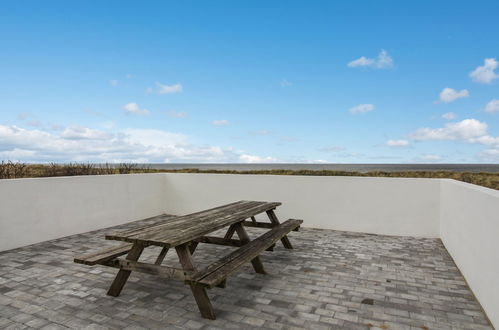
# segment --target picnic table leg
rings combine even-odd
[[[189,250],[192,256],[193,253],[194,254],[195,251],[199,243],[194,241],[191,241],[189,246]]]
[[[229,226],[229,228],[224,237],[226,239],[231,239],[235,231],[235,224],[233,224]]]
[[[165,247],[163,247],[160,253],[155,262],[155,265],[161,265],[161,264],[166,256],[167,253],[169,249]]]
[[[266,212],[272,224],[277,225],[281,224],[280,223],[276,215],[275,214],[274,210],[273,210],[266,211]],[[288,249],[293,249],[293,247],[290,242],[288,237],[287,236],[283,236],[281,239],[282,242],[284,247]]]
[[[236,225],[235,223],[235,229],[240,239],[243,244],[248,244],[246,243],[250,242],[250,238],[246,231],[241,223],[237,223]],[[259,257],[260,256],[258,256],[251,260],[254,270],[258,273],[262,274],[266,274],[262,263]]]
[[[113,282],[107,293],[108,295],[118,297],[121,292],[129,277],[132,271],[120,269]],[[144,248],[141,244],[135,243],[132,247],[126,258],[128,260],[137,261],[142,253]]]
[[[198,286],[190,283],[191,290],[195,299],[202,316],[205,318],[214,320],[216,317],[214,312],[206,290],[204,287]],[[183,244],[176,247],[175,248],[177,252],[179,260],[181,264],[184,271],[194,271],[196,270],[193,262],[191,253],[189,249],[188,244]]]

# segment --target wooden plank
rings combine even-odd
[[[115,239],[114,236],[119,237],[123,237],[134,236],[160,230],[164,227],[170,228],[174,228],[183,226],[186,222],[184,217],[198,218],[210,215],[213,215],[219,212],[232,209],[236,207],[250,203],[249,201],[240,201],[232,203],[210,209],[190,214],[183,216],[176,216],[169,221],[164,223],[148,225],[128,230],[111,233],[106,235],[106,239]]]
[[[78,256],[74,258],[74,262],[77,263],[89,265],[93,265],[100,264],[108,260],[111,260],[117,257],[127,254],[132,248],[132,244],[128,243],[124,244],[97,251],[89,254]]]
[[[235,228],[234,224],[233,224],[229,226],[229,228],[226,233],[224,237],[226,239],[230,239],[232,238],[234,233],[235,233]]]
[[[268,210],[266,212],[271,222],[275,225],[279,225],[280,223],[276,215],[275,214],[274,210]],[[292,245],[287,236],[283,236],[281,239],[281,243],[282,242],[284,247],[288,249],[293,249]]]
[[[148,245],[154,245],[168,247],[172,247],[183,244],[194,239],[231,224],[239,222],[249,217],[275,208],[281,203],[255,202],[247,201],[241,205],[236,205],[233,209],[219,211],[205,216],[190,218],[189,215],[176,218],[174,227],[167,223],[154,227],[149,228],[145,234],[141,234],[125,237],[109,235],[105,238],[114,239],[130,242],[138,242]],[[183,223],[179,225],[178,220],[182,218]]]
[[[131,273],[131,271],[129,270],[120,269],[107,293],[108,295],[115,296],[119,296]],[[136,261],[141,257],[139,256],[143,253],[144,246],[139,244],[134,244],[132,248],[128,254],[126,258],[127,260]]]
[[[196,238],[194,241],[201,243],[213,244],[220,245],[228,246],[239,247],[243,245],[241,241],[242,240],[234,239],[228,239],[212,236],[201,236],[203,237]],[[272,251],[275,246],[275,244],[268,248],[267,247],[267,251]]]
[[[229,275],[234,272],[245,263],[257,256],[264,250],[274,244],[284,236],[295,228],[301,225],[302,220],[290,219],[279,225],[228,255],[202,270],[194,273],[185,281],[188,283],[196,283],[210,288],[216,285],[225,279]]]
[[[273,203],[268,203],[259,205],[258,205],[249,209],[246,209],[240,212],[228,214],[220,218],[212,219],[207,223],[189,228],[181,232],[174,236],[170,236],[171,233],[158,233],[156,236],[144,241],[154,245],[158,244],[161,245],[167,244],[174,246],[187,242],[197,237],[202,236],[231,224],[239,222],[247,218],[252,214],[258,214],[264,212],[269,209],[273,209],[277,206]]]
[[[192,253],[193,255],[198,245],[198,242],[196,241],[191,241],[189,244],[189,250],[192,256]]]
[[[135,271],[139,272],[158,276],[162,278],[185,280],[185,274],[184,270],[176,268],[164,266],[155,265],[136,261],[117,259],[118,260],[108,261],[105,265],[112,267],[119,268],[126,271]]]
[[[159,239],[160,240],[165,237],[174,239],[182,236],[189,235],[194,231],[210,229],[214,226],[219,225],[215,230],[231,224],[232,223],[227,223],[227,221],[241,214],[248,213],[255,208],[264,206],[267,202],[247,202],[243,205],[239,205],[226,209],[215,212],[217,213],[193,217],[186,216],[185,221],[182,226],[174,228],[164,228],[160,231],[154,231],[152,234],[144,236],[137,236],[131,237],[141,239],[145,238],[153,240]],[[181,243],[177,243],[177,245],[184,243],[182,241]],[[191,238],[199,236],[198,235]]]
[[[258,255],[264,248],[273,244],[294,228],[302,223],[302,220],[295,220],[291,219],[276,227],[230,254],[204,269],[194,274],[190,280],[212,287],[231,273],[248,261],[254,256]],[[216,279],[216,273],[221,269],[225,267],[226,269],[228,264],[231,264],[227,269],[217,275],[221,277]]]
[[[240,239],[245,245],[249,243],[250,243],[251,240],[244,227],[241,223],[237,223],[236,226],[236,231]],[[259,257],[257,255],[255,258],[251,259],[251,262],[255,271],[256,272],[262,274],[266,274],[262,263]]]
[[[169,249],[165,247],[163,247],[160,253],[155,262],[155,265],[161,265],[163,261],[166,256]]]
[[[187,272],[195,271],[196,269],[194,265],[190,251],[188,248],[188,244],[183,244],[176,247],[175,248],[176,251],[178,256],[179,261],[181,264],[183,269]]]
[[[257,202],[243,201],[240,201],[233,203],[195,213],[183,216],[178,216],[167,223],[161,224],[151,225],[134,230],[130,230],[122,232],[111,233],[106,235],[106,239],[115,239],[119,240],[123,237],[134,237],[138,235],[145,235],[164,230],[182,229],[189,225],[194,225],[187,218],[193,219],[199,222],[204,220],[209,217],[215,217],[225,211],[231,211],[240,207],[250,205]]]
[[[272,227],[276,226],[271,223],[267,222],[257,222],[247,221],[243,221],[242,224],[247,227],[265,228],[271,229]]]
[[[271,223],[267,222],[258,222],[258,221],[255,223],[251,221],[243,221],[242,224],[247,227],[266,228],[268,228],[269,229],[274,227],[275,225]],[[299,231],[299,228],[297,228],[292,231]]]
[[[191,290],[195,299],[201,314],[205,318],[214,320],[216,317],[212,306],[210,300],[204,287],[198,286],[194,284],[190,284]],[[184,271],[188,274],[195,271],[195,267],[189,250],[187,244],[183,244],[175,247],[177,252],[179,260],[182,266]]]
[[[216,315],[215,314],[207,293],[206,288],[199,286],[195,285],[191,285],[191,290],[195,299],[201,314],[203,318],[214,320],[216,319]]]
[[[139,232],[160,224],[168,222],[173,222],[175,218],[177,218],[178,217],[174,215],[164,214],[163,214],[155,216],[140,220],[141,221],[152,221],[153,223],[142,225],[129,229],[106,234],[106,236],[109,235],[117,234],[118,233],[123,235],[127,235],[130,233]]]

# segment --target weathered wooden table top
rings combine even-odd
[[[261,213],[274,209],[282,203],[276,202],[246,201],[239,201],[230,204],[187,215],[175,217],[162,223],[110,234],[106,235],[106,239],[116,240],[147,245],[154,245],[168,248],[177,246],[227,226],[237,223]],[[166,220],[168,216],[164,216]]]

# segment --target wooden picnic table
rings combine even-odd
[[[157,223],[106,235],[106,239],[122,241],[127,243],[75,258],[74,262],[89,265],[103,265],[120,269],[107,293],[114,297],[119,295],[132,271],[152,274],[164,278],[181,280],[189,285],[203,317],[210,319],[216,318],[206,290],[216,286],[225,288],[226,278],[250,260],[256,273],[266,274],[259,256],[264,250],[272,250],[276,242],[280,240],[286,249],[293,248],[287,236],[289,232],[300,227],[302,220],[290,219],[281,224],[274,211],[282,203],[255,201],[239,201],[233,203],[183,216],[173,216],[161,215],[151,218],[158,221]],[[196,268],[192,256],[199,243],[214,244],[239,247],[231,253],[202,269]],[[150,246],[163,247],[154,264],[138,261],[144,249]],[[161,265],[169,249],[175,249],[182,268],[177,268]],[[264,233],[252,241],[245,230],[245,226],[269,229]],[[224,237],[208,236],[208,234],[225,227],[229,227]],[[255,215],[266,213],[270,221],[266,222],[256,221]],[[232,238],[235,232],[240,239]],[[119,257],[127,254],[125,260]]]

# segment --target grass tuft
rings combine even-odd
[[[287,170],[283,169],[263,170],[244,170],[240,171],[232,170],[201,170],[197,168],[173,169],[152,169],[146,166],[132,163],[110,164],[73,163],[65,164],[49,163],[51,164],[30,164],[8,161],[2,161],[0,164],[0,179],[6,179],[36,177],[45,177],[68,176],[125,174],[138,173],[200,173],[223,174],[248,174],[271,175],[299,175],[322,176],[346,176],[369,177],[392,177],[415,178],[446,178],[453,179],[494,189],[499,190],[499,173],[482,172],[478,173],[470,172],[438,171],[411,171],[389,172],[384,171],[358,172],[326,170]]]

